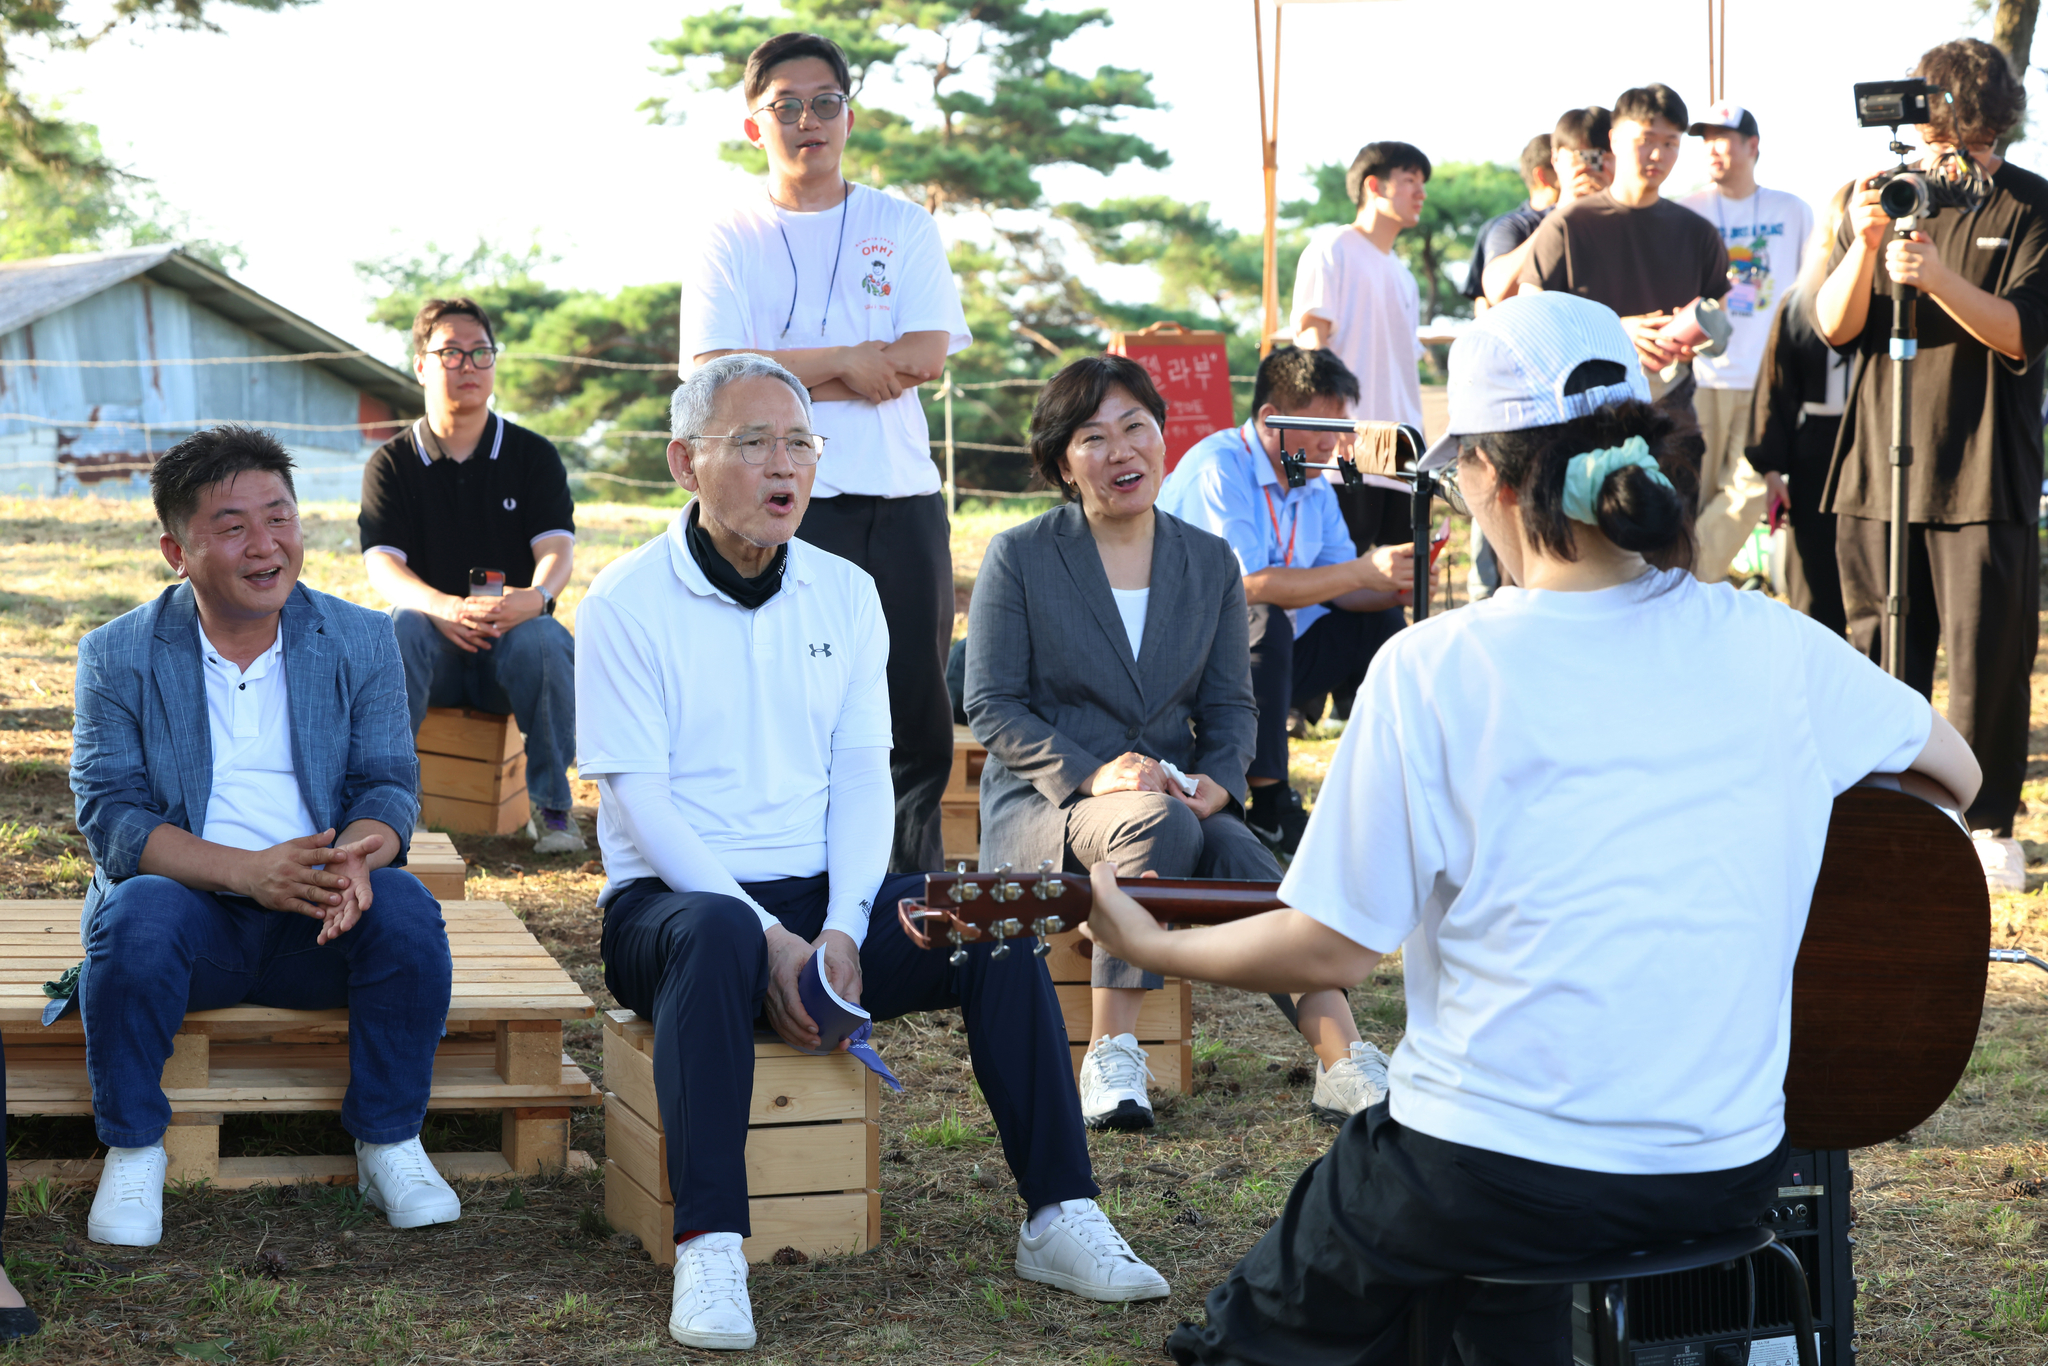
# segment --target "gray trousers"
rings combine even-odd
[[[1066,829],[1066,871],[1083,873],[1105,858],[1117,862],[1120,876],[1131,877],[1151,872],[1161,877],[1189,877],[1252,881],[1279,881],[1282,872],[1264,844],[1246,828],[1240,815],[1227,810],[1201,820],[1180,800],[1161,793],[1122,792],[1077,799],[1068,809]],[[1097,949],[1090,962],[1092,987],[1160,989],[1165,980]]]

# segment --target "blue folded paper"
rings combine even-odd
[[[880,1077],[894,1090],[901,1092],[903,1088],[868,1042],[873,1028],[871,1016],[859,1006],[845,1001],[832,988],[823,970],[822,950],[810,956],[799,976],[799,997],[804,1009],[818,1029],[822,1046],[816,1049],[799,1049],[807,1053],[822,1054],[834,1051],[843,1039],[848,1045],[847,1051]]]

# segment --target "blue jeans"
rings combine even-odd
[[[345,1129],[363,1143],[399,1142],[417,1136],[428,1105],[434,1056],[444,1029],[451,991],[452,961],[439,905],[414,876],[387,867],[371,873],[372,906],[353,929],[325,945],[314,944],[322,924],[308,916],[263,910],[246,898],[197,892],[167,878],[143,874],[116,884],[99,908],[88,930],[80,999],[97,1134],[109,1147],[143,1147],[159,1142],[172,1116],[160,1078],[185,1013],[245,1004],[303,1010],[348,1008],[350,1080],[340,1115]]]
[[[654,1066],[677,1234],[697,1229],[751,1234],[744,1155],[754,1070],[753,1039],[770,979],[763,927],[746,903],[715,893],[676,893],[651,876],[628,883],[606,908],[601,942],[606,984],[621,1004],[655,1024]],[[897,913],[899,899],[923,893],[923,874],[889,876],[880,886],[861,955],[864,1005],[879,1022],[913,1011],[961,1008],[974,1070],[1026,1208],[1097,1195],[1061,1011],[1052,983],[1029,938],[1016,940],[1006,960],[992,960],[992,941],[969,946],[967,964],[954,969],[944,948],[920,951],[904,934]],[[744,885],[790,931],[810,942],[822,932],[830,884],[824,875]]]
[[[574,637],[553,617],[537,617],[511,628],[489,649],[469,655],[447,639],[427,614],[403,608],[392,611],[394,630],[405,672],[412,733],[416,736],[428,708],[467,706],[491,713],[512,715],[525,737],[528,791],[535,805],[565,811],[572,805],[566,770],[575,752]]]

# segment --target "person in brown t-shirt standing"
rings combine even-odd
[[[1653,392],[1661,392],[1659,371],[1692,357],[1691,349],[1656,336],[1677,311],[1701,297],[1718,299],[1728,291],[1726,250],[1715,227],[1687,209],[1660,197],[1660,188],[1675,166],[1690,118],[1683,100],[1669,86],[1653,84],[1624,91],[1613,108],[1610,138],[1615,170],[1613,184],[1604,191],[1579,198],[1553,212],[1532,235],[1529,254],[1518,277],[1519,287],[1567,291],[1609,306],[1619,315],[1650,377]]]
[[[1990,194],[1973,213],[1946,207],[1903,238],[1878,204],[1877,176],[1860,180],[1813,305],[1820,335],[1855,364],[1823,506],[1837,515],[1837,552],[1851,643],[1879,659],[1889,586],[1892,366],[1889,357],[1892,282],[1914,285],[1925,296],[1916,308],[1918,355],[1910,364],[1912,464],[1909,469],[1904,681],[1931,695],[1938,645],[1947,653],[1948,716],[1973,749],[1985,778],[1966,815],[1992,889],[2024,890],[2026,851],[2011,837],[2029,761],[2030,679],[2039,640],[2040,551],[2036,528],[2042,471],[2043,349],[2048,346],[2048,181],[1997,156],[1997,139],[2025,120],[2024,89],[2002,52],[1979,40],[1961,38],[1927,51],[1913,73],[1948,91],[1953,103],[1933,102],[1933,122],[1919,128],[1925,171],[1958,153],[1989,178]]]

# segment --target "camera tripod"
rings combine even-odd
[[[1910,439],[1911,399],[1911,363],[1917,356],[1916,313],[1918,289],[1894,280],[1891,284],[1893,319],[1888,352],[1893,367],[1890,520],[1888,528],[1888,588],[1882,653],[1884,669],[1895,678],[1905,679],[1905,629],[1909,610],[1908,593],[1910,538],[1908,479],[1914,456]],[[1909,240],[1920,219],[1909,216],[1893,220],[1897,240]],[[1897,140],[1895,126],[1889,150],[1899,158],[1899,172],[1905,172],[1908,147]]]

